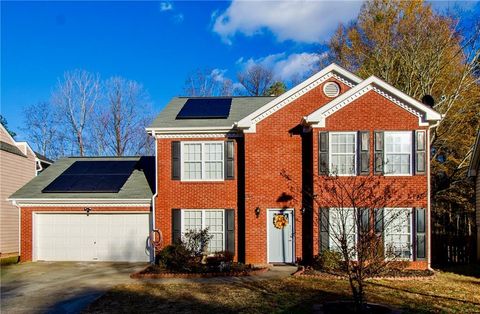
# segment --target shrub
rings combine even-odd
[[[191,230],[185,233],[183,240],[171,245],[168,245],[159,252],[156,257],[156,264],[164,267],[168,270],[176,272],[191,272],[197,270],[201,265],[202,257],[206,255],[206,251],[209,243],[213,236],[208,234],[208,228],[203,230]]]
[[[217,271],[225,272],[230,270],[233,260],[233,254],[227,251],[223,251],[221,252],[217,252],[212,256],[208,256],[206,260],[207,266],[208,267]]]
[[[162,249],[158,254],[156,258],[159,265],[163,266],[167,269],[171,271],[175,271],[179,272],[190,271],[191,267],[192,259],[192,255],[190,251],[186,247],[182,242],[169,245]]]
[[[333,272],[342,270],[343,264],[341,254],[338,252],[330,250],[324,250],[319,254],[314,257],[313,267],[315,269],[327,272]]]
[[[201,230],[190,230],[184,234],[184,244],[186,249],[190,251],[193,257],[200,257],[206,254],[207,249],[209,243],[214,236],[208,233],[208,228]]]

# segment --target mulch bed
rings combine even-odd
[[[134,279],[151,279],[174,278],[200,278],[223,277],[233,277],[254,276],[268,271],[269,269],[267,267],[263,268],[259,268],[247,266],[239,267],[232,267],[231,271],[225,272],[210,272],[212,271],[186,273],[182,272],[173,272],[169,271],[164,268],[157,266],[153,265],[149,265],[144,269],[138,272],[131,274],[130,277]]]
[[[422,280],[431,279],[435,278],[435,272],[430,270],[409,270],[387,269],[381,274],[375,276],[369,279],[401,280]],[[293,276],[300,276],[330,279],[345,279],[348,277],[346,275],[339,273],[330,273],[324,272],[310,268],[301,267]]]

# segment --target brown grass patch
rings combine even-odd
[[[350,299],[348,284],[346,280],[291,277],[280,280],[249,281],[217,283],[201,283],[191,282],[184,284],[157,284],[149,283],[124,285],[116,287],[91,305],[85,313],[103,313],[107,312],[124,313],[130,312],[143,313],[151,312],[166,313],[270,313],[310,313],[314,304],[326,301]],[[373,280],[367,284],[367,297],[369,301],[402,308],[408,313],[436,313],[440,312],[457,313],[480,313],[480,279],[446,272],[439,272],[434,279],[427,281],[399,281]]]

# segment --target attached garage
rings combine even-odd
[[[155,182],[155,168],[154,157],[84,157],[80,158],[66,158],[59,160],[11,196],[10,200],[20,209],[21,221],[21,242],[20,257],[21,261],[88,261],[147,262],[152,260],[148,239],[151,230],[152,214],[151,205]]]
[[[130,262],[149,261],[148,241],[150,217],[149,213],[131,213],[125,214],[111,213],[98,213],[86,215],[85,213],[34,213],[34,240],[34,260],[53,261],[126,261]]]

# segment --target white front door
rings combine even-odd
[[[284,209],[280,210],[276,209],[269,209],[267,216],[268,248],[268,263],[293,263],[294,259],[294,217],[292,209]],[[281,224],[282,220],[285,224]]]
[[[81,214],[55,213],[43,214],[37,213],[35,217],[34,234],[34,252],[36,260],[57,261],[150,261],[149,254],[147,247],[147,240],[149,233],[149,213],[119,214]]]

